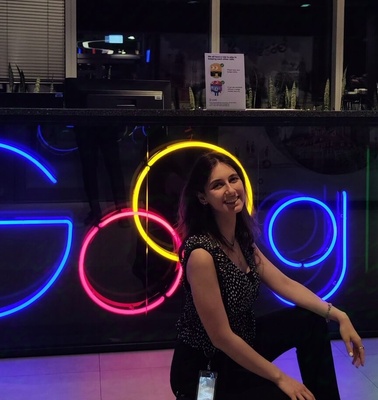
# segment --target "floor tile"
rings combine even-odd
[[[4,359],[0,359],[0,376],[16,376],[61,373],[88,372],[99,372],[99,357],[96,353],[91,355],[83,355],[61,356],[46,357],[24,358]]]
[[[172,360],[173,350],[153,350],[155,351],[137,352],[111,353],[100,355],[100,365],[101,371],[108,371],[130,369],[153,368],[166,367],[170,366],[171,360]]]
[[[298,365],[296,358],[290,357],[292,358],[287,358],[286,359],[284,355],[274,361],[275,366],[276,365],[287,374],[296,379],[300,381],[301,381],[301,377]]]
[[[373,356],[368,355],[366,359],[365,366],[360,368],[360,372],[364,375],[378,388],[378,355],[371,355]],[[377,398],[378,400],[378,396],[377,394]]]
[[[378,400],[378,388],[364,375],[362,371],[365,367],[357,368],[352,365],[350,358],[344,357],[346,358],[335,358],[335,366],[341,400]]]
[[[137,400],[141,399],[146,400],[174,400],[175,398],[169,386],[169,367],[162,367],[160,368],[152,368],[105,371],[101,373],[101,388],[102,400]]]
[[[9,400],[39,400],[43,399],[62,400],[175,400],[169,385],[169,371],[173,350],[156,350],[148,351],[47,357],[0,359],[0,399]],[[347,355],[344,343],[340,340],[332,342],[332,348],[339,387],[342,400],[378,400],[378,338],[363,340],[367,357],[365,367],[355,368],[351,363],[351,358]],[[295,349],[285,353],[275,361],[278,366],[297,379],[301,379],[297,363]]]
[[[101,400],[100,391],[100,386],[99,373],[87,372],[89,373],[82,373],[39,375],[15,376],[2,377],[0,381],[0,388],[1,398],[5,400],[39,400],[43,399],[64,400]]]

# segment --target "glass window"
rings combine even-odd
[[[0,0],[0,51],[2,56],[0,60],[0,81],[9,85],[3,85],[3,91],[33,91],[35,82],[38,78],[43,83],[62,82],[65,74],[65,48],[64,44],[65,34],[65,0],[44,0],[20,1]],[[33,84],[31,88],[25,87],[24,83]],[[9,74],[9,65],[13,71]],[[12,72],[14,81],[14,87],[12,84]],[[41,85],[38,90],[44,90]]]
[[[344,106],[348,109],[377,109],[378,56],[378,9],[376,0],[365,0],[361,1],[351,0],[346,0],[345,5],[345,28],[344,51],[345,85]]]
[[[90,1],[84,0],[77,0],[78,64],[78,76],[84,76],[90,78],[160,79],[168,79],[172,82],[173,101],[175,108],[185,108],[189,106],[189,87],[198,94],[204,80],[203,73],[204,53],[209,51],[209,32],[210,10],[209,0],[194,1],[150,0],[120,1],[105,2],[101,0]],[[105,38],[112,34],[123,35],[123,43],[113,44],[107,43]]]
[[[298,95],[297,108],[307,109],[322,104],[326,81],[330,78],[331,48],[332,2],[323,0],[308,2],[307,6],[302,1],[258,0],[249,1],[243,0],[221,0],[221,53],[245,53],[246,79],[247,87],[252,88],[254,107],[261,108],[272,107],[285,108],[285,88],[292,90],[294,82]]]

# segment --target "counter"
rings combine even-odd
[[[378,335],[377,307],[372,300],[378,296],[378,256],[375,232],[378,228],[378,111],[346,111],[254,110],[237,111],[78,109],[50,108],[0,108],[0,253],[0,352],[5,357],[16,356],[165,348],[173,346],[176,334],[175,325],[183,301],[179,285],[181,266],[168,255],[173,252],[174,234],[180,191],[196,156],[211,145],[237,156],[244,167],[253,192],[253,203],[261,228],[258,244],[275,264],[291,277],[300,281],[323,298],[348,311],[362,336]],[[131,204],[138,183],[140,187],[137,204],[148,237],[164,250],[159,253],[142,238],[135,226]],[[263,288],[257,313],[265,313],[289,305],[272,293]],[[168,145],[175,143],[163,158],[150,160]],[[330,332],[337,337],[337,330],[331,323]]]
[[[378,111],[313,111],[291,110],[264,110],[258,109],[234,111],[185,110],[130,110],[108,109],[61,109],[51,108],[38,109],[30,108],[26,109],[20,108],[0,108],[0,119],[5,122],[16,121],[19,117],[24,122],[45,122],[52,121],[60,123],[69,121],[73,123],[88,122],[88,117],[92,121],[98,123],[121,122],[139,124],[193,125],[200,126],[234,126],[263,125],[290,126],[323,124],[335,126],[340,125],[373,125],[377,123]]]

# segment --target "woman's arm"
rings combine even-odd
[[[346,346],[348,354],[353,357],[353,364],[357,367],[364,365],[365,359],[365,354],[361,339],[354,328],[347,314],[330,304],[324,301],[319,297],[300,283],[291,279],[284,274],[268,260],[262,252],[255,246],[255,252],[256,262],[261,279],[269,288],[279,295],[299,306],[326,318],[338,322],[340,326],[340,334]]]
[[[239,364],[250,371],[273,382],[293,400],[299,399],[314,399],[313,395],[303,384],[288,376],[276,366],[267,360],[259,354],[241,338],[231,330],[221,295],[219,285],[213,260],[210,254],[202,249],[197,249],[192,251],[186,266],[187,279],[190,285],[195,306],[204,327],[213,345],[222,351]]]

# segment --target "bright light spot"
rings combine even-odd
[[[108,43],[112,43],[116,44],[123,43],[123,35],[109,35],[105,36],[105,42]]]

